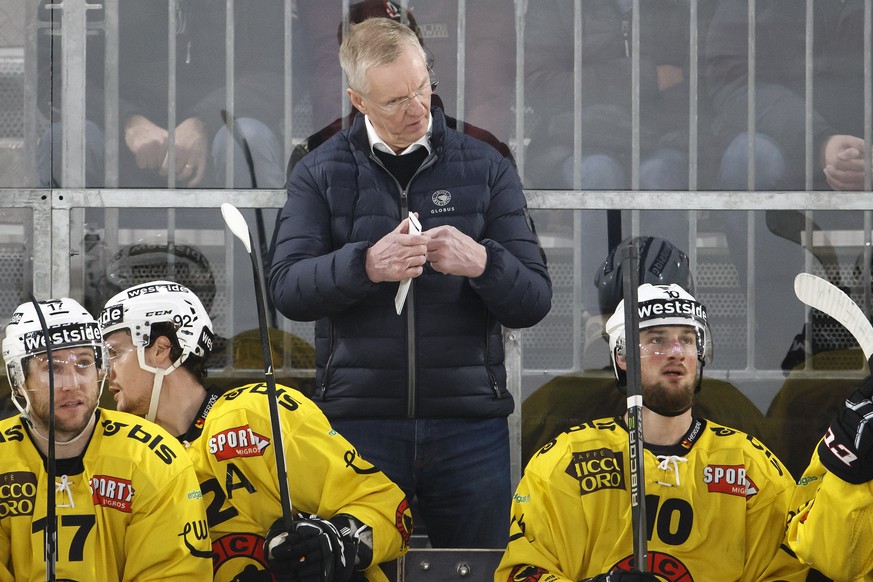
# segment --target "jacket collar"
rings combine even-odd
[[[431,111],[431,136],[430,140],[431,150],[431,154],[440,152],[444,143],[447,129],[444,113],[439,107],[432,104]],[[358,115],[355,116],[351,126],[348,131],[349,139],[354,148],[362,150],[369,157],[372,152],[365,123],[364,115]]]

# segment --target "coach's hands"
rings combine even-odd
[[[873,400],[873,376],[867,376],[846,401],[844,406],[833,420],[818,448],[818,452],[822,462],[829,471],[844,481],[856,484],[873,480]]]
[[[405,217],[396,228],[371,246],[366,252],[365,268],[368,278],[375,283],[390,281],[399,281],[420,276],[423,272],[423,268],[426,261],[428,238],[421,234],[410,234],[409,219]]]

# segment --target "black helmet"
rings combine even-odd
[[[202,252],[193,246],[182,244],[174,244],[161,241],[156,243],[139,242],[121,248],[107,263],[104,274],[98,285],[98,290],[102,302],[122,291],[134,286],[156,280],[168,280],[183,285],[192,291],[202,302],[207,312],[211,312],[216,294],[215,279],[209,262]]]
[[[633,239],[637,241],[639,249],[639,284],[665,285],[677,284],[690,293],[694,293],[693,282],[690,270],[688,256],[669,241],[659,237],[644,235]],[[595,283],[598,289],[598,297],[601,314],[611,315],[623,298],[623,280],[621,262],[615,257],[617,250],[629,244],[633,238],[629,237],[612,249],[596,274]]]

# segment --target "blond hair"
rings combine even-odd
[[[424,51],[415,32],[406,25],[387,18],[370,18],[358,24],[351,24],[349,33],[340,46],[339,57],[341,66],[351,89],[363,93],[368,91],[365,74],[370,68],[387,65],[394,62],[411,46],[416,48],[425,64],[427,59]]]

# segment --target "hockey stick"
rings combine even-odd
[[[243,216],[236,207],[228,203],[222,203],[221,212],[226,224],[231,231],[243,244],[251,259],[256,299],[258,319],[265,369],[265,378],[267,386],[270,418],[278,478],[279,494],[285,531],[292,531],[292,507],[287,481],[287,469],[279,416],[276,385],[273,370],[272,350],[267,325],[260,269],[248,226]]]
[[[629,456],[634,568],[642,572],[647,571],[647,536],[645,498],[645,482],[643,452],[642,410],[643,404],[639,344],[639,323],[638,300],[639,276],[639,250],[637,240],[632,240],[622,251],[625,328],[625,348],[627,388],[627,422],[629,437]]]
[[[31,293],[29,298],[35,309],[45,342],[49,374],[49,407],[47,453],[46,467],[48,484],[47,490],[46,520],[44,541],[45,545],[44,554],[46,565],[46,582],[54,582],[56,578],[57,546],[57,525],[55,492],[56,471],[55,448],[55,386],[54,367],[51,363],[53,354],[46,322],[39,303]]]
[[[801,302],[831,317],[845,327],[857,341],[868,362],[873,354],[873,326],[858,305],[843,291],[828,281],[814,275],[806,273],[801,273],[796,276],[794,283],[795,294]]]

